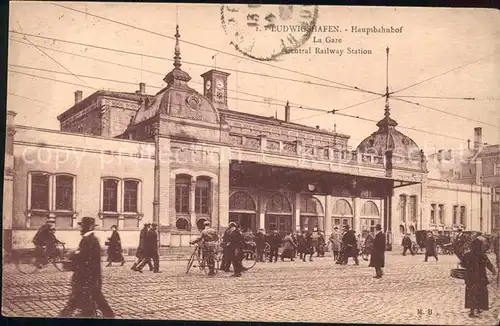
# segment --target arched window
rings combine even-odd
[[[207,177],[198,177],[196,181],[195,200],[195,213],[200,214],[208,215],[210,210],[210,193],[211,179]]]
[[[229,207],[230,211],[248,211],[255,212],[255,209],[256,210],[254,201],[249,194],[245,193],[247,192],[238,191],[232,195],[231,196],[229,200]]]
[[[333,215],[348,216],[352,216],[353,214],[352,208],[351,206],[346,200],[340,199],[341,200],[337,200],[333,208]]]
[[[179,230],[188,230],[189,228],[189,223],[187,219],[183,218],[178,218],[176,221],[176,228]]]
[[[273,212],[277,213],[284,212],[288,213],[292,211],[291,209],[291,205],[290,204],[283,195],[279,194],[274,194],[268,199],[266,207],[266,212]]]
[[[300,212],[301,214],[322,215],[324,214],[323,211],[321,204],[317,198],[312,197],[308,196],[309,197],[305,197],[301,198],[301,208]]]
[[[339,199],[334,203],[333,210],[332,225],[340,228],[344,225],[352,226],[353,210],[349,202],[343,199]]]
[[[134,213],[138,212],[138,193],[139,181],[135,180],[124,180],[124,195],[123,200],[124,198],[123,207],[124,207],[123,211],[125,212],[129,212]]]
[[[371,201],[368,201],[364,203],[361,210],[361,215],[364,216],[380,216],[379,211],[375,203]]]
[[[187,175],[177,175],[175,182],[175,205],[176,213],[189,214],[189,190],[191,182],[191,176]]]

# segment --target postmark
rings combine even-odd
[[[312,5],[268,5],[250,4],[248,5],[225,5],[221,6],[221,18],[222,26],[230,39],[230,43],[240,52],[246,56],[257,60],[266,61],[272,61],[285,54],[290,53],[300,48],[311,36],[316,25],[318,14],[318,6]]]

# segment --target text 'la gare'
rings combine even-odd
[[[334,38],[329,36],[323,37],[319,37],[313,36],[313,40],[312,38],[313,43],[342,43],[342,39],[340,38]]]

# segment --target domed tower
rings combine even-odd
[[[155,134],[159,134],[187,139],[195,141],[201,136],[206,140],[224,142],[227,137],[229,126],[220,116],[216,107],[206,96],[202,95],[188,85],[191,78],[189,74],[181,69],[181,62],[179,42],[179,27],[177,24],[175,37],[176,41],[175,45],[173,69],[162,79],[167,85],[153,97],[146,98],[129,125],[125,137],[138,140],[152,140]]]

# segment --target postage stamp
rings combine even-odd
[[[271,61],[283,55],[298,49],[308,41],[313,33],[318,17],[318,6],[308,5],[271,5],[265,6],[257,4],[250,4],[248,5],[223,5],[221,8],[221,19],[222,25],[230,41],[238,51],[245,55],[254,59],[265,61]]]

